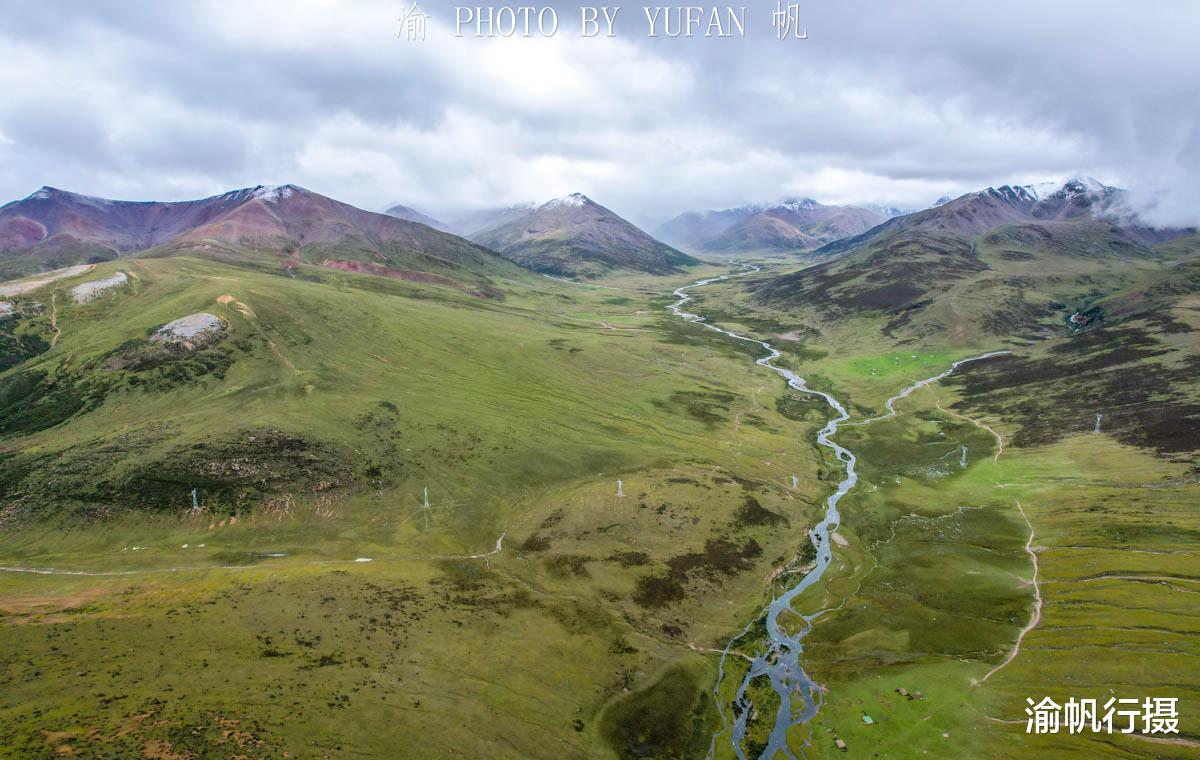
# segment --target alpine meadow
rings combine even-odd
[[[233,5],[185,1],[172,11],[85,2],[57,26],[51,10],[22,3],[0,27],[12,64],[0,118],[0,320],[0,757],[774,760],[778,758],[1200,758],[1200,220],[1194,196],[1196,112],[1177,100],[1196,76],[1183,34],[1196,14],[1157,8],[1136,19],[1115,7],[963,9],[936,0],[858,11],[778,3],[776,8],[459,7],[406,3]],[[489,34],[499,13],[531,24],[529,34]],[[1033,56],[1043,31],[1062,47]]]

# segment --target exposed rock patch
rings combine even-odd
[[[0,296],[16,296],[30,292],[56,280],[72,277],[83,273],[91,269],[92,265],[78,265],[42,274],[35,278],[21,280],[0,284]]]
[[[86,282],[72,288],[71,292],[73,299],[76,303],[85,303],[102,295],[107,291],[125,284],[130,280],[125,272],[119,271],[109,277]]]
[[[220,338],[226,330],[226,323],[220,317],[206,312],[199,312],[175,320],[161,327],[150,336],[150,341],[190,350],[211,343]]]

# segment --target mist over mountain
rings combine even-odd
[[[522,217],[535,210],[540,205],[534,201],[504,206],[482,208],[449,212],[441,215],[452,232],[467,237],[484,230],[502,225]]]
[[[899,209],[887,209],[888,213],[852,206],[825,205],[811,199],[792,199],[769,205],[748,205],[730,209],[690,212],[678,215],[659,226],[656,231],[661,238],[686,249],[703,253],[738,253],[800,251],[815,249],[826,243],[864,232],[898,213]]]
[[[1194,234],[1196,230],[1152,228],[1128,208],[1125,191],[1083,177],[1061,183],[993,187],[969,193],[922,211],[891,219],[861,234],[826,244],[812,254],[825,261],[806,269],[762,280],[754,286],[755,297],[764,303],[791,308],[819,304],[835,315],[877,310],[895,315],[892,330],[928,318],[932,329],[941,329],[960,318],[939,312],[940,306],[959,308],[947,294],[961,288],[960,304],[975,298],[994,305],[999,312],[988,317],[1001,332],[1030,319],[1029,315],[1044,313],[1050,300],[1038,301],[1031,297],[1033,278],[1053,278],[1084,271],[1080,276],[1103,281],[1105,271],[1133,262],[1153,263],[1159,244]],[[1010,269],[1022,274],[1007,279],[999,273]]]
[[[1123,189],[1106,185],[1092,178],[1080,177],[1061,183],[1043,183],[1032,185],[1005,185],[965,194],[953,199],[941,199],[928,209],[891,219],[865,233],[828,243],[817,251],[821,254],[838,254],[876,240],[920,230],[955,234],[962,236],[979,234],[997,225],[1038,221],[1107,221],[1117,225],[1135,239],[1156,242],[1185,234],[1187,228],[1156,228],[1140,217],[1129,201],[1129,194]]]
[[[453,232],[446,224],[411,207],[400,204],[395,204],[385,209],[384,214],[409,221],[421,223],[439,230],[446,232]]]

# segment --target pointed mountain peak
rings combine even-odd
[[[28,196],[23,200],[50,200],[55,199],[79,203],[84,203],[94,206],[112,205],[114,201],[104,198],[89,196],[76,193],[49,186],[44,186]]]
[[[677,272],[682,267],[696,263],[694,259],[653,238],[617,214],[580,193],[572,193],[519,213],[506,216],[501,222],[472,233],[470,239],[499,253],[506,258],[541,273],[559,276],[593,278],[615,268],[663,274]]]
[[[432,217],[412,207],[399,203],[394,203],[383,212],[387,215],[407,221],[416,222],[444,231],[449,231],[448,226],[439,220]]]

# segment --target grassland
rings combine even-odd
[[[699,296],[696,310],[773,339],[791,366],[844,401],[859,418],[879,414],[884,398],[963,357],[1008,348],[1013,356],[964,367],[960,374],[898,402],[896,418],[845,430],[837,439],[859,455],[862,482],[842,503],[844,546],[824,582],[795,605],[805,613],[823,610],[806,642],[808,671],[827,688],[826,703],[811,727],[797,727],[792,740],[814,757],[841,756],[834,739],[846,742],[850,756],[1195,757],[1200,750],[1200,729],[1194,719],[1181,719],[1179,737],[1026,735],[1026,698],[1178,697],[1180,717],[1200,713],[1200,680],[1195,677],[1197,617],[1193,543],[1197,531],[1196,336],[1195,281],[1187,245],[1165,246],[1158,258],[1113,263],[1072,258],[999,256],[987,239],[979,245],[989,273],[953,283],[899,324],[895,314],[871,309],[832,315],[816,306],[785,307],[755,299],[755,285],[715,288]],[[1019,654],[998,670],[1035,614],[1033,568],[1026,543],[1039,559],[1037,586],[1044,601],[1039,622],[1022,638]],[[1065,323],[1066,313],[1089,310],[1098,320],[1074,335]],[[980,298],[995,289],[1021,298]],[[900,697],[899,688],[922,692],[919,700]]]
[[[455,289],[300,266],[292,273],[186,258],[120,261],[21,297],[17,335],[43,334],[52,291],[61,337],[53,347],[36,345],[0,377],[0,486],[0,566],[79,574],[0,573],[0,754],[199,757],[702,757],[722,725],[711,692],[720,650],[805,559],[801,548],[840,469],[811,444],[828,410],[784,390],[777,377],[753,365],[754,349],[666,315],[671,289],[708,271],[672,278],[628,276],[582,286],[527,276],[495,280],[503,298],[479,298]],[[980,300],[955,300],[963,325],[907,342],[920,319],[883,334],[891,315],[853,314],[829,324],[810,311],[764,308],[733,283],[699,293],[695,310],[778,343],[787,363],[866,418],[909,382],[941,372],[952,360],[1007,346],[1017,353],[900,401],[895,419],[845,429],[839,440],[859,454],[862,483],[844,501],[835,565],[796,607],[821,614],[806,642],[805,668],[829,690],[819,718],[793,737],[812,757],[833,754],[836,736],[857,756],[1195,757],[1196,748],[1123,737],[1029,737],[1023,732],[1026,696],[1179,696],[1184,741],[1197,742],[1195,559],[1197,489],[1195,454],[1136,439],[1137,406],[1111,411],[1114,428],[1091,434],[1093,400],[1056,401],[1048,365],[1073,367],[1104,393],[1135,373],[1157,378],[1155,403],[1188,404],[1187,357],[1196,320],[1187,297],[1167,298],[1170,330],[1127,309],[1120,322],[1141,349],[1132,356],[1094,338],[1075,343],[1055,314],[1044,319],[1059,335],[1042,343],[981,328]],[[204,310],[227,321],[224,339],[195,353],[144,362],[146,336],[164,322]],[[62,297],[71,285],[121,269],[133,283],[85,305]],[[978,683],[1007,657],[1034,610],[1033,568],[1026,544],[1038,555],[1043,617],[1010,663]],[[1110,312],[1144,299],[1141,275],[1128,275],[1107,297]],[[1032,423],[1045,410],[1056,426],[1052,436]],[[735,652],[721,701],[743,665]],[[61,388],[87,403],[62,407]],[[716,757],[733,756],[720,734]],[[737,651],[754,654],[754,632]],[[188,511],[196,487],[202,511]]]
[[[61,339],[6,372],[0,566],[60,573],[1,572],[0,755],[349,756],[427,757],[445,752],[498,757],[591,757],[706,744],[714,717],[705,696],[714,677],[711,647],[753,615],[769,572],[794,552],[794,535],[813,519],[809,490],[820,476],[814,451],[795,444],[797,423],[777,412],[783,390],[749,362],[745,347],[666,317],[657,306],[673,283],[630,278],[604,286],[564,284],[533,277],[496,281],[505,298],[478,299],[455,289],[300,267],[294,277],[196,259],[124,260],[20,297],[30,309],[55,297]],[[221,317],[228,331],[216,344],[182,355],[147,359],[146,335],[167,321],[203,310]],[[662,683],[696,705],[697,719],[667,723],[619,719],[632,699],[662,702]],[[68,287],[119,269],[131,274],[131,284],[81,306],[62,297]],[[63,408],[63,387],[86,404]],[[191,488],[197,488],[200,513],[191,513]]]

